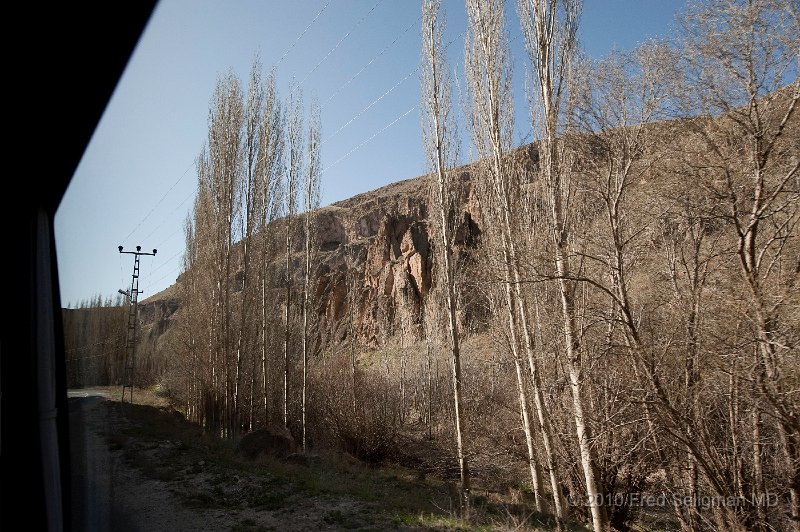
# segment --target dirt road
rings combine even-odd
[[[203,511],[187,511],[164,482],[148,478],[132,464],[113,435],[126,423],[119,411],[124,405],[116,404],[96,395],[69,398],[71,435],[73,518],[73,530],[111,530],[125,532],[163,530],[230,530],[228,519],[209,519]]]

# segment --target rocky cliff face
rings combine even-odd
[[[423,336],[426,317],[425,303],[436,281],[436,266],[434,251],[438,243],[436,231],[429,222],[428,183],[423,177],[396,183],[369,193],[362,194],[322,209],[317,218],[320,265],[315,280],[315,291],[323,343],[330,345],[345,342],[352,325],[358,345],[373,349],[392,339],[407,344],[414,343]],[[467,174],[463,174],[463,181],[458,244],[463,247],[475,244],[479,233],[477,204]]]

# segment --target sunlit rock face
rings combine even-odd
[[[317,217],[319,252],[322,256],[316,280],[318,309],[326,344],[333,345],[346,341],[351,326],[359,346],[375,348],[391,341],[407,345],[418,342],[425,333],[426,320],[432,319],[426,311],[426,304],[435,286],[437,277],[435,251],[438,241],[437,225],[429,219],[429,181],[424,177],[397,183],[335,204],[322,210]],[[466,173],[464,173],[456,233],[456,245],[462,248],[475,246],[480,233],[478,204]]]

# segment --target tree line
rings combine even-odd
[[[296,316],[303,316],[301,348],[305,379],[310,342],[307,315],[308,283],[313,252],[312,219],[319,202],[319,149],[320,129],[318,104],[312,104],[307,128],[301,91],[295,86],[285,102],[278,96],[274,73],[262,78],[262,67],[256,60],[246,86],[233,73],[219,80],[210,107],[208,141],[198,160],[198,195],[185,227],[186,241],[185,270],[182,283],[181,339],[186,365],[184,398],[188,416],[224,436],[237,436],[240,432],[277,419],[288,426],[293,379]],[[282,251],[274,232],[264,230],[270,222],[283,224],[285,262],[283,271],[277,271],[272,257]],[[298,230],[305,229],[305,257],[303,265],[296,264],[294,254]],[[279,286],[285,290],[283,301],[275,301],[274,289]],[[298,270],[305,279],[298,288],[293,281]],[[303,383],[301,403],[305,411],[305,387]],[[282,337],[282,345],[272,340]]]
[[[124,358],[124,332],[127,308],[121,295],[113,297],[97,295],[80,301],[75,304],[69,303],[66,309],[62,309],[62,315],[65,339],[65,353],[68,387],[79,387],[117,383],[121,377],[122,366]]]

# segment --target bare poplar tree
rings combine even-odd
[[[577,48],[577,32],[581,6],[580,0],[519,0],[518,9],[530,61],[537,83],[536,102],[532,113],[533,129],[539,133],[539,168],[549,204],[551,232],[553,241],[553,260],[556,272],[563,318],[564,362],[568,370],[573,402],[573,411],[588,501],[590,505],[594,531],[599,532],[608,527],[608,520],[601,502],[601,495],[595,473],[595,460],[586,402],[584,398],[581,349],[578,330],[575,292],[578,285],[569,278],[574,274],[571,264],[570,242],[572,231],[568,202],[573,192],[558,140],[564,131],[559,127],[571,80],[571,64]]]
[[[198,323],[198,334],[207,335],[207,342],[194,341],[198,354],[207,350],[202,366],[208,374],[202,397],[205,424],[213,431],[225,436],[236,436],[241,428],[253,428],[257,372],[257,345],[261,343],[261,367],[265,417],[268,415],[266,354],[268,340],[265,330],[273,315],[266,311],[267,258],[265,251],[272,246],[272,235],[263,228],[280,214],[279,202],[280,178],[282,174],[284,123],[273,74],[262,82],[260,63],[255,62],[252,68],[246,96],[238,79],[231,74],[220,79],[211,104],[207,147],[198,160],[198,192],[193,215],[192,239],[193,243],[191,280],[197,303],[197,317],[186,318]],[[260,298],[261,318],[259,326],[251,310]],[[255,249],[261,251],[258,264],[253,264]],[[239,290],[233,278],[234,267],[241,285]],[[254,267],[261,282],[259,288],[253,277]],[[234,246],[241,248],[241,254],[234,255]]]
[[[285,183],[284,188],[284,200],[286,255],[284,344],[283,350],[284,364],[283,417],[284,425],[288,426],[289,420],[289,393],[291,333],[292,327],[292,316],[291,311],[292,303],[293,265],[292,256],[294,221],[298,208],[297,202],[302,175],[304,145],[303,132],[303,117],[302,94],[299,86],[294,86],[289,98],[287,122]]]
[[[209,263],[214,278],[211,293],[213,300],[211,339],[214,363],[212,367],[213,387],[216,391],[214,400],[215,420],[220,422],[218,429],[222,435],[227,436],[231,431],[235,364],[232,358],[232,314],[230,277],[234,239],[234,221],[239,210],[238,194],[242,168],[241,135],[243,120],[243,98],[241,84],[232,73],[219,80],[212,100],[209,121],[208,145],[198,165],[201,189],[206,188],[205,205],[208,233],[201,243],[208,249]]]
[[[260,304],[261,308],[260,325],[261,375],[262,397],[265,426],[270,422],[268,353],[270,349],[268,330],[274,321],[272,313],[268,310],[273,307],[268,299],[267,283],[271,276],[269,257],[274,253],[275,239],[274,233],[268,230],[268,225],[280,216],[282,199],[283,163],[285,136],[285,119],[282,106],[277,93],[274,71],[269,74],[265,88],[264,111],[260,125],[258,167],[258,179],[260,243]]]
[[[189,327],[190,335],[196,326],[198,339],[197,344],[201,366],[199,387],[200,403],[199,417],[204,427],[213,432],[219,429],[219,402],[217,382],[219,373],[219,367],[216,347],[218,312],[219,308],[216,282],[214,244],[215,231],[212,214],[211,188],[208,175],[209,171],[206,150],[203,150],[197,160],[198,189],[193,208],[193,235],[194,244],[190,258],[190,276],[193,298],[186,314],[187,320],[191,320]]]
[[[499,241],[502,258],[500,265],[509,338],[509,344],[516,371],[517,387],[522,423],[526,440],[530,473],[537,511],[542,509],[543,490],[534,440],[534,426],[538,426],[543,442],[545,464],[549,476],[554,513],[559,521],[563,518],[563,506],[553,446],[549,415],[542,394],[541,374],[535,351],[535,335],[530,321],[531,315],[526,298],[521,289],[522,275],[520,269],[519,243],[526,238],[523,233],[534,228],[518,223],[525,217],[522,170],[512,157],[513,107],[511,88],[511,72],[502,2],[471,1],[467,4],[470,26],[466,54],[467,72],[472,100],[472,125],[475,142],[482,158],[480,187],[484,216],[492,222],[487,224],[487,232]],[[531,416],[521,348],[525,349],[533,390],[533,403],[536,413],[535,420]]]
[[[198,251],[198,239],[196,225],[199,221],[197,217],[199,213],[196,206],[194,211],[187,216],[184,225],[185,251],[183,259],[183,279],[182,283],[184,316],[180,323],[185,356],[184,363],[186,370],[186,418],[192,421],[204,426],[202,402],[207,385],[204,368],[207,369],[202,356],[203,347],[202,336],[203,327],[201,322],[206,316],[205,310],[199,303],[203,300],[199,289],[202,285],[201,272],[202,267]]]
[[[262,64],[257,59],[252,66],[244,110],[242,143],[243,141],[244,173],[239,183],[239,222],[238,235],[240,239],[239,244],[242,248],[242,279],[241,300],[239,310],[239,324],[236,343],[236,362],[233,397],[234,438],[241,429],[241,405],[240,392],[242,381],[243,350],[247,341],[247,327],[250,323],[249,314],[251,300],[250,285],[250,267],[253,237],[259,208],[257,190],[258,173],[260,168],[259,151],[261,126],[264,112],[264,89],[261,77]],[[254,353],[250,350],[251,359],[254,360]]]
[[[307,153],[307,162],[305,168],[303,191],[304,226],[305,240],[305,260],[302,311],[303,336],[302,341],[303,360],[302,365],[302,440],[303,451],[307,451],[306,425],[307,401],[307,385],[309,352],[311,348],[311,329],[312,325],[309,321],[309,308],[311,304],[310,286],[313,263],[313,251],[315,244],[315,216],[320,204],[320,160],[321,114],[318,102],[314,101],[311,108],[308,130]]]
[[[423,137],[429,165],[433,173],[432,194],[432,203],[435,207],[441,242],[439,255],[442,262],[441,272],[443,276],[445,311],[447,315],[447,328],[452,361],[454,412],[457,451],[461,480],[461,488],[465,506],[469,508],[470,475],[467,457],[467,447],[463,395],[463,386],[460,341],[458,327],[453,248],[454,218],[459,209],[457,203],[459,199],[453,169],[456,163],[456,139],[450,105],[450,91],[442,43],[444,28],[441,11],[441,0],[424,0],[422,8],[422,27],[423,31],[421,76],[422,82]]]

